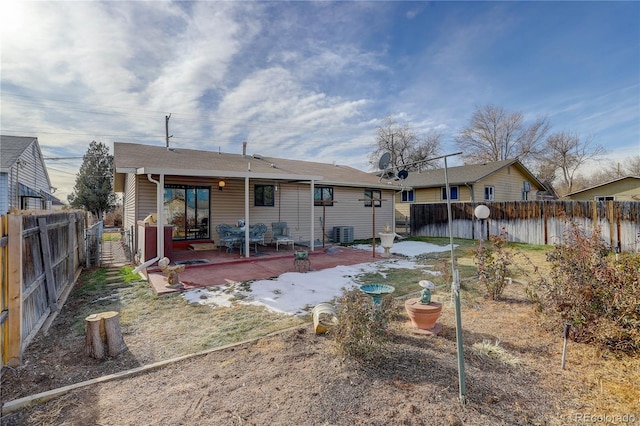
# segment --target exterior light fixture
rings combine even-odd
[[[219,180],[218,187],[219,191],[222,191],[224,188],[226,184],[222,179],[220,182]]]
[[[474,210],[474,214],[477,218],[481,220],[481,232],[480,239],[481,243],[484,238],[484,234],[485,220],[489,217],[490,213],[490,209],[485,205],[482,205],[482,204],[477,206]]]

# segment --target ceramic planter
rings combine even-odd
[[[384,249],[384,253],[381,255],[384,257],[390,257],[390,249],[393,245],[396,234],[393,232],[380,232],[379,234],[381,242],[381,245]]]

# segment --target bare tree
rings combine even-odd
[[[567,193],[572,193],[577,170],[591,160],[595,159],[606,153],[605,147],[593,143],[592,137],[582,140],[578,135],[562,131],[550,135],[546,142],[546,149],[543,155],[540,156],[540,161],[544,162],[548,168],[552,168],[560,173],[564,188]]]
[[[532,124],[525,124],[523,114],[519,112],[507,112],[501,107],[493,105],[487,105],[482,107],[477,107],[468,126],[464,127],[455,139],[456,146],[463,152],[462,158],[465,162],[473,163],[504,160],[518,158],[523,162],[529,157],[536,157],[544,143],[544,138],[549,130],[550,126],[546,117],[536,119]]]
[[[439,161],[424,161],[441,154],[441,135],[436,132],[431,132],[425,135],[420,135],[413,131],[407,123],[400,124],[393,117],[389,116],[384,119],[383,124],[377,127],[377,135],[373,152],[369,155],[371,163],[377,165],[380,158],[384,153],[389,152],[391,156],[390,166],[395,167],[397,171],[403,169],[410,170],[420,170],[438,167]]]
[[[640,176],[640,155],[636,155],[628,158],[624,161],[623,168],[623,174],[626,175],[636,176]]]

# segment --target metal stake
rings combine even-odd
[[[561,369],[563,369],[564,371],[566,358],[567,343],[569,331],[569,329],[571,325],[570,323],[565,323],[564,334],[564,340],[562,358],[561,365]]]

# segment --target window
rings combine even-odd
[[[329,187],[316,186],[314,189],[314,205],[319,206],[325,205],[326,206],[333,206],[333,202],[321,203],[324,201],[333,201],[333,187]]]
[[[274,185],[254,185],[254,206],[274,206]]]
[[[459,199],[458,186],[451,186],[450,188],[451,200],[457,200]],[[442,199],[443,200],[447,200],[446,187],[442,187],[441,193]]]
[[[494,201],[495,199],[495,187],[493,186],[485,186],[484,189],[484,200],[487,201]]]
[[[406,190],[401,192],[401,202],[414,202],[414,198],[415,194],[414,195],[414,190]]]
[[[364,198],[367,199],[375,199],[380,200],[381,198],[381,190],[364,189]],[[364,206],[367,207],[372,207],[372,202],[370,201],[365,201]],[[381,201],[375,201],[375,207],[381,207]]]
[[[615,199],[615,197],[613,196],[596,196],[595,199],[597,201],[614,201]]]

